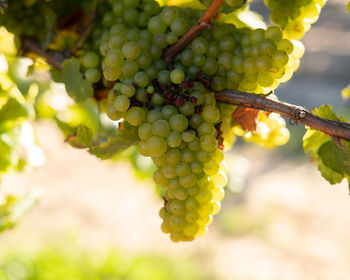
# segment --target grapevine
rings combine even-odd
[[[221,0],[194,2],[188,7],[165,5],[153,0],[116,0],[66,1],[22,0],[9,3],[0,1],[0,9],[4,14],[0,19],[0,23],[16,36],[21,47],[18,53],[30,56],[36,60],[44,58],[51,67],[52,76],[55,81],[64,83],[66,91],[75,103],[65,111],[80,110],[90,118],[79,121],[68,121],[59,117],[63,114],[54,109],[42,116],[53,118],[67,136],[66,141],[76,148],[83,148],[92,154],[104,159],[113,157],[129,146],[136,145],[140,155],[151,158],[156,168],[153,174],[153,182],[162,188],[164,204],[159,213],[162,219],[161,230],[169,234],[172,241],[191,241],[206,234],[213,218],[220,210],[226,184],[228,167],[224,160],[224,150],[230,149],[234,144],[236,137],[269,148],[285,144],[289,138],[289,132],[280,114],[307,126],[308,130],[304,138],[304,148],[318,164],[323,176],[333,184],[350,178],[348,160],[334,167],[335,163],[324,158],[330,148],[338,158],[350,158],[350,126],[345,119],[336,117],[328,105],[310,112],[302,107],[280,102],[274,93],[281,83],[287,82],[298,68],[305,51],[304,46],[299,40],[317,19],[326,1],[320,0],[292,1],[265,0],[270,12],[271,21],[276,24],[265,28],[253,28],[244,22],[229,23],[225,16],[232,16],[249,10],[249,3],[245,1],[225,1]],[[38,98],[31,104],[39,113],[47,100],[44,94],[37,94]],[[103,116],[107,116],[114,127],[103,121]],[[342,94],[349,95],[347,87]],[[20,18],[25,20],[22,24],[18,24]],[[44,21],[46,28],[39,28]],[[314,137],[323,140],[314,142]],[[0,67],[1,72],[8,72]]]

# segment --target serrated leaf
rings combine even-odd
[[[322,161],[319,161],[318,168],[321,173],[322,176],[331,184],[337,184],[341,182],[344,178],[341,174],[328,167],[324,165]]]
[[[255,12],[248,9],[243,9],[245,10],[239,10],[226,14],[221,14],[218,19],[220,22],[229,23],[234,25],[238,28],[243,28],[248,27],[253,29],[260,28],[266,28],[266,25],[261,15]]]
[[[107,159],[113,157],[126,149],[132,145],[136,145],[139,140],[136,127],[134,127],[124,121],[120,126],[117,137],[109,137],[105,140],[100,142],[89,149],[89,153],[93,154],[102,159]]]
[[[77,129],[75,134],[67,137],[65,141],[66,142],[75,148],[82,149],[91,147],[92,143],[92,140],[93,136],[92,132],[88,127],[84,126],[79,126]]]
[[[319,155],[324,165],[330,168],[336,172],[342,174],[343,178],[346,175],[350,176],[350,153],[344,149],[341,148],[336,144],[334,142],[328,141],[321,146],[318,151],[318,155]]]
[[[231,117],[241,126],[243,130],[248,131],[255,131],[256,129],[257,123],[257,119],[259,112],[259,110],[253,109],[252,108],[238,107],[234,112]]]
[[[339,120],[335,114],[333,110],[333,107],[329,105],[322,105],[318,108],[314,108],[311,112],[316,115],[320,117],[325,119],[337,121]]]
[[[343,139],[340,139],[336,144],[330,136],[322,132],[308,128],[303,138],[303,146],[305,153],[309,152],[312,159],[318,163],[319,170],[324,178],[332,184],[340,183],[345,178],[350,179],[350,142]],[[343,118],[338,118],[333,111],[332,106],[327,105],[323,105],[318,108],[313,109],[312,112],[316,115],[325,119],[336,121],[347,121]]]
[[[77,102],[82,102],[93,95],[93,88],[90,82],[84,79],[80,71],[80,63],[78,59],[74,58],[69,58],[71,59],[66,59],[63,63],[62,78],[66,88],[68,95]]]
[[[305,153],[311,152],[310,153],[311,158],[316,158],[318,157],[317,152],[320,146],[326,142],[331,140],[330,137],[322,132],[315,130],[308,129],[305,134],[303,138],[303,146]]]

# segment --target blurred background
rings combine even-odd
[[[73,149],[63,142],[63,137],[54,124],[42,120],[36,127],[46,159],[46,164],[30,173],[22,173],[4,177],[2,189],[6,192],[22,194],[33,188],[40,188],[43,192],[40,202],[22,221],[17,227],[0,235],[0,279],[18,280],[23,279],[210,279],[255,280],[349,279],[350,241],[350,206],[349,191],[345,182],[336,186],[330,186],[321,176],[317,169],[302,152],[302,137],[305,130],[302,126],[289,126],[292,135],[288,145],[271,151],[249,144],[240,142],[226,155],[231,174],[221,212],[215,218],[208,235],[189,244],[173,243],[160,229],[161,220],[157,214],[163,202],[157,194],[152,181],[139,173],[126,161],[112,162],[98,160],[84,151]],[[303,39],[307,51],[299,69],[291,80],[278,89],[277,94],[281,100],[304,106],[308,109],[325,104],[334,105],[337,113],[350,119],[350,103],[341,99],[340,92],[350,81],[350,14],[346,13],[346,0],[330,0],[323,10],[319,20]],[[252,9],[258,11],[268,18],[268,12],[261,1],[252,1]],[[148,165],[139,157],[138,166]]]

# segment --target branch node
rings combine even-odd
[[[303,108],[299,108],[294,111],[294,116],[296,121],[303,119],[306,115],[306,110]]]

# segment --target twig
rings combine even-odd
[[[324,119],[311,113],[303,107],[269,99],[264,96],[255,94],[242,92],[231,90],[227,90],[220,92],[215,92],[216,99],[221,102],[235,105],[238,104],[251,105],[261,110],[278,113],[284,116],[294,120],[313,129],[321,131],[333,137],[339,137],[350,141],[350,124],[342,122]]]
[[[56,68],[61,71],[62,71],[62,63],[65,58],[66,58],[62,53],[54,51],[46,51],[42,50],[36,40],[33,39],[28,37],[23,36],[22,38],[21,36],[21,46],[24,53],[32,52],[46,59],[48,63]]]
[[[73,55],[82,45],[90,33],[94,21],[96,17],[97,11],[96,7],[97,5],[97,1],[95,1],[95,7],[91,13],[90,14],[87,22],[85,26],[80,34],[79,38],[73,47],[68,50],[67,51],[68,54]]]
[[[212,2],[204,13],[191,28],[188,32],[181,37],[176,43],[168,48],[164,51],[162,56],[165,61],[168,65],[170,64],[172,59],[190,43],[191,43],[193,39],[197,37],[200,33],[208,27],[210,21],[216,13],[218,9],[225,0],[213,0]]]

